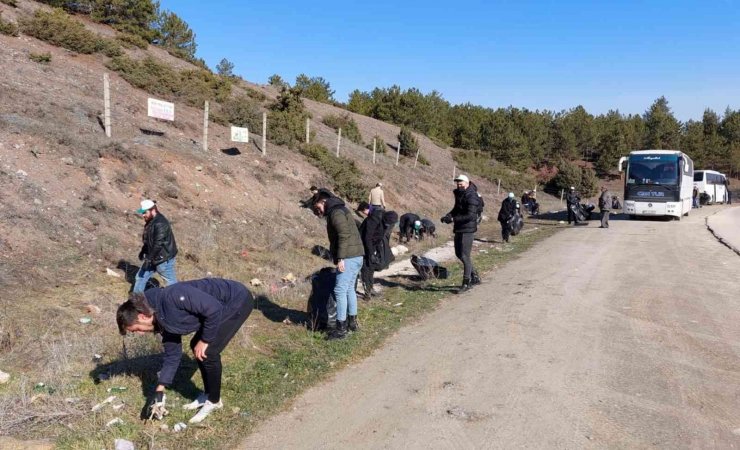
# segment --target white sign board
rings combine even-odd
[[[249,141],[249,133],[247,128],[242,128],[231,126],[231,140],[235,142],[239,142],[248,143]]]
[[[148,98],[148,116],[151,117],[165,120],[174,121],[174,104],[167,102],[151,98]]]

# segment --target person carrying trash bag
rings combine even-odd
[[[200,410],[190,419],[189,423],[199,423],[214,411],[223,407],[221,396],[221,382],[222,374],[221,353],[250,315],[255,303],[253,296],[243,284],[230,280],[214,278],[180,282],[162,289],[151,289],[141,293],[132,293],[129,299],[118,307],[116,319],[120,334],[135,333],[161,333],[164,350],[164,359],[154,394],[149,403],[150,419],[161,419],[167,414],[165,389],[172,384],[181,360],[182,348],[181,337],[195,332],[190,344],[203,380],[204,392],[193,402],[182,407],[187,410]]]
[[[440,219],[442,223],[448,224],[453,223],[455,255],[462,261],[464,268],[462,285],[456,293],[462,293],[468,290],[474,285],[479,284],[481,281],[473,266],[471,254],[474,235],[477,230],[478,218],[482,198],[478,195],[476,185],[468,180],[468,176],[460,174],[454,180],[457,187],[453,192],[455,201],[453,209],[446,215]]]
[[[510,236],[512,231],[511,220],[517,213],[517,204],[514,192],[509,192],[507,198],[502,202],[497,218],[501,225],[502,231],[502,238],[504,242],[509,242]]]
[[[568,219],[568,225],[572,222],[576,225],[580,222],[577,215],[574,211],[574,209],[580,209],[580,195],[576,192],[575,187],[571,186],[568,193],[566,195],[566,200]]]

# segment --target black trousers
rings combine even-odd
[[[365,259],[362,267],[360,273],[360,279],[363,285],[363,288],[366,290],[365,295],[370,296],[373,285],[374,279],[374,269],[370,266],[369,261]],[[370,291],[366,291],[369,287]]]
[[[569,225],[572,222],[577,223],[579,222],[575,214],[571,209],[570,205],[567,205],[568,221]]]
[[[224,318],[219,328],[218,334],[214,340],[210,342],[206,350],[206,360],[197,362],[203,381],[204,387],[204,391],[208,396],[208,400],[214,403],[219,403],[221,395],[221,384],[222,372],[221,353],[240,328],[250,315],[254,307],[255,302],[253,297],[249,291],[245,289],[243,295],[243,299],[235,299],[231,301],[241,301],[240,307],[228,317]],[[202,336],[200,331],[195,334],[190,343],[191,350],[193,349]]]
[[[463,276],[464,280],[470,281],[472,272],[474,271],[473,265],[471,257],[472,246],[474,238],[474,233],[455,233],[454,242],[455,253],[456,257],[462,261],[464,268],[464,272]]]
[[[502,220],[500,221],[502,232],[502,239],[506,242],[508,242],[510,237],[511,232],[511,228],[510,224],[508,220]]]

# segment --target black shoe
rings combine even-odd
[[[476,285],[481,284],[481,280],[477,272],[473,271],[471,274],[471,279],[470,284],[472,285]]]
[[[367,284],[363,283],[363,292],[364,290],[363,298],[366,300],[370,300],[370,298],[374,296],[372,289],[372,286]]]
[[[357,321],[357,316],[353,316],[351,315],[349,316],[348,317],[348,330],[352,332],[359,331],[359,327]]]
[[[327,338],[329,340],[344,339],[347,334],[347,321],[337,321],[335,330],[334,328],[328,335]]]
[[[466,292],[471,289],[471,281],[468,279],[464,279],[461,287],[458,289],[457,294],[460,294]]]

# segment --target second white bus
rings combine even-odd
[[[694,172],[694,186],[697,187],[700,197],[705,193],[706,204],[723,203],[727,202],[727,180],[725,175],[716,171],[710,170],[698,170]]]

